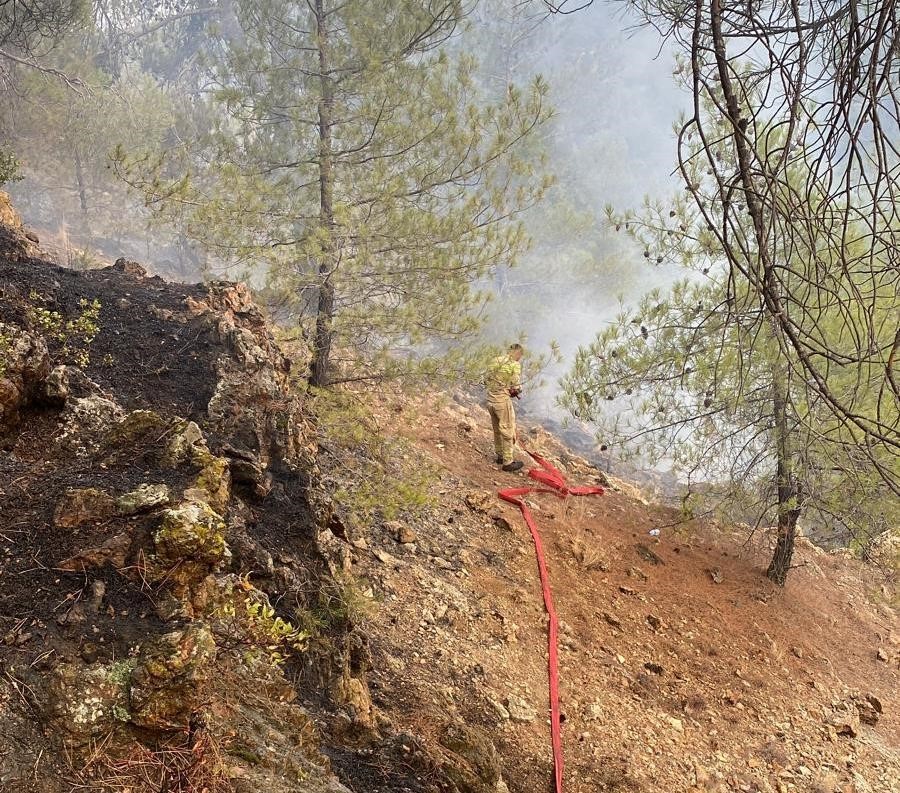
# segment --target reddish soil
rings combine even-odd
[[[740,531],[700,523],[678,524],[675,510],[642,503],[631,493],[608,491],[602,496],[559,500],[547,494],[530,497],[546,548],[557,608],[563,624],[561,666],[567,789],[571,793],[608,790],[897,791],[900,787],[900,683],[896,615],[880,598],[878,573],[841,554],[830,555],[801,539],[787,588],[779,590],[763,577],[771,538],[763,533],[749,541]],[[374,618],[375,700],[398,728],[434,737],[449,713],[489,728],[502,755],[506,782],[513,793],[550,791],[551,767],[547,690],[545,619],[531,539],[516,507],[487,499],[513,530],[466,506],[464,498],[471,490],[488,494],[528,481],[520,474],[505,474],[494,468],[486,411],[452,405],[420,415],[407,403],[381,411],[396,432],[412,440],[425,460],[442,468],[441,505],[429,518],[408,523],[419,537],[413,545],[399,545],[387,530],[377,528],[355,552],[355,572],[369,577],[383,604]],[[854,693],[875,695],[885,711],[876,726],[860,725],[856,737],[841,734],[836,712]],[[525,701],[538,714],[533,721],[510,721],[490,701],[505,704],[511,694]],[[544,433],[535,435],[542,452],[565,456],[564,450]],[[659,540],[647,534],[653,527],[661,530]],[[574,464],[582,478],[591,469]]]

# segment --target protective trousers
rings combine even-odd
[[[494,437],[495,449],[497,455],[503,466],[513,462],[516,437],[516,420],[514,408],[511,399],[507,399],[501,402],[488,402],[488,409],[491,417]]]

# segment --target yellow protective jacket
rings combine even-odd
[[[507,402],[510,398],[509,389],[521,389],[521,364],[505,354],[496,358],[492,363],[486,378],[486,386],[489,403],[497,404]]]

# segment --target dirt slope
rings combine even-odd
[[[842,555],[829,555],[801,538],[796,568],[783,592],[763,578],[770,538],[761,535],[749,544],[740,533],[705,525],[678,526],[675,512],[610,489],[604,496],[559,500],[546,494],[531,497],[548,552],[557,606],[563,625],[561,669],[568,790],[577,793],[603,790],[900,791],[900,635],[894,611],[881,604],[877,573]],[[487,413],[461,399],[422,419],[411,403],[383,405],[382,419],[414,441],[424,458],[442,469],[441,506],[430,519],[404,526],[406,544],[397,541],[401,527],[393,524],[355,542],[354,568],[372,579],[383,603],[374,624],[375,703],[387,711],[399,728],[430,735],[449,712],[490,730],[503,760],[506,783],[514,793],[547,791],[551,774],[546,686],[545,620],[531,541],[516,508],[493,498],[496,490],[524,480],[493,468]],[[575,484],[592,484],[602,477],[538,429],[525,436],[542,453],[550,453]],[[659,540],[647,533],[659,527]]]

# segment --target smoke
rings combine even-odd
[[[544,370],[544,385],[531,387],[522,409],[536,420],[558,420],[563,417],[556,403],[559,377],[567,371],[578,348],[587,343],[617,314],[621,301],[630,301],[653,288],[666,286],[676,278],[671,268],[649,266],[638,248],[606,222],[604,208],[609,205],[619,212],[640,206],[645,197],[665,199],[680,187],[672,172],[676,157],[673,124],[688,105],[688,96],[673,79],[674,56],[654,30],[642,28],[617,5],[597,4],[571,15],[547,16],[531,5],[526,12],[517,0],[481,4],[481,28],[472,33],[484,37],[484,27],[496,36],[488,45],[502,50],[509,80],[522,81],[539,72],[549,81],[555,113],[547,138],[549,165],[559,181],[543,206],[526,219],[527,228],[535,244],[531,255],[504,276],[494,308],[500,315],[489,323],[490,332],[508,336],[524,336],[530,349],[539,353],[555,340],[564,360]],[[567,212],[581,215],[579,221],[560,219]]]

